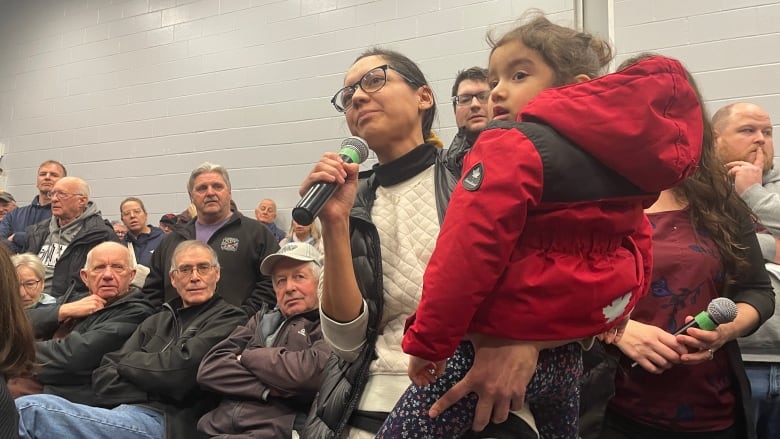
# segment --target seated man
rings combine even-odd
[[[320,253],[308,243],[291,243],[265,258],[261,265],[261,271],[272,279],[278,305],[272,312],[255,314],[245,326],[240,326],[225,340],[216,345],[205,357],[198,372],[198,382],[205,388],[224,395],[221,404],[199,420],[198,430],[211,436],[265,438],[272,439],[292,437],[296,413],[306,413],[320,385],[320,376],[330,354],[330,348],[324,339],[320,328],[317,296],[321,259]]]
[[[157,305],[176,296],[176,292],[167,275],[172,253],[177,244],[185,240],[196,240],[209,244],[218,255],[223,276],[219,279],[218,288],[223,298],[229,303],[243,308],[247,318],[266,307],[271,308],[275,306],[273,289],[269,278],[258,270],[262,260],[279,249],[278,243],[268,229],[255,220],[231,210],[232,191],[228,172],[223,166],[205,162],[191,172],[187,185],[194,215],[185,225],[177,226],[164,238],[153,254],[149,267],[150,271],[143,288],[150,301]],[[179,215],[179,221],[183,220],[183,215]]]
[[[96,204],[90,200],[90,187],[84,180],[76,177],[63,177],[56,182],[49,194],[51,201],[51,218],[32,225],[27,228],[27,243],[24,251],[38,255],[46,268],[44,292],[57,298],[75,293],[84,293],[87,289],[79,275],[79,271],[84,265],[88,251],[100,243],[108,241],[120,242],[108,221],[104,220]]]
[[[206,352],[247,319],[245,313],[214,294],[220,274],[220,268],[216,254],[208,245],[195,241],[183,241],[173,252],[169,275],[179,296],[162,305],[164,309],[143,321],[120,350],[105,355],[100,366],[93,374],[94,405],[115,408],[109,409],[73,403],[54,395],[30,395],[15,400],[20,418],[19,431],[22,438],[48,437],[106,439],[139,438],[199,438],[195,427],[198,418],[214,405],[213,397],[200,389],[195,379],[198,367]]]
[[[47,313],[55,322],[39,325],[39,339],[36,343],[36,361],[39,365],[34,372],[34,376],[9,379],[9,388],[14,397],[36,393],[53,393],[74,401],[83,401],[86,395],[91,395],[91,379],[93,370],[98,367],[104,354],[119,349],[140,323],[155,311],[139,288],[129,286],[134,274],[129,249],[113,241],[96,245],[87,255],[86,266],[79,272],[89,290],[89,296],[76,302],[50,307],[51,312]],[[56,319],[62,307],[81,309],[82,313],[64,313],[67,317]]]
[[[277,208],[275,202],[270,199],[263,199],[258,204],[255,210],[255,216],[258,221],[268,227],[278,242],[286,237],[286,232],[277,226],[275,222],[277,215]]]

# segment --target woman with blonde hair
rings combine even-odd
[[[0,346],[0,438],[13,438],[18,437],[18,415],[14,402],[6,385],[6,376],[28,373],[32,370],[35,358],[35,352],[32,329],[22,307],[22,301],[19,295],[19,285],[14,266],[6,249],[0,247],[0,334],[3,334],[3,342]]]
[[[303,242],[311,244],[321,252],[323,252],[323,247],[321,235],[321,228],[319,220],[315,219],[310,225],[306,226],[299,224],[294,220],[291,221],[291,225],[285,238],[279,243],[281,247],[292,242]]]

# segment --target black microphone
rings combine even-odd
[[[324,205],[334,193],[338,187],[337,183],[327,182],[316,182],[310,187],[306,193],[292,210],[292,216],[296,223],[306,226],[311,224],[321,209]],[[362,163],[368,158],[368,144],[361,138],[354,135],[343,140],[341,146],[339,153],[340,157],[347,163]]]
[[[695,328],[710,331],[715,330],[719,325],[734,321],[738,312],[736,304],[729,298],[719,297],[712,300],[707,306],[707,310],[699,313],[692,320],[676,331],[673,335],[679,335],[684,333],[690,328]],[[635,362],[630,367],[635,367],[639,364]]]
[[[714,330],[718,325],[734,321],[737,316],[737,308],[735,303],[730,299],[723,297],[719,297],[712,300],[709,304],[706,311],[702,311],[689,322],[675,332],[674,335],[684,334],[686,330],[692,327],[708,331]]]

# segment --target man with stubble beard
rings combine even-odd
[[[39,193],[33,199],[29,205],[17,208],[11,211],[0,222],[0,241],[14,253],[19,253],[26,246],[27,234],[25,230],[27,227],[45,220],[51,218],[51,201],[48,195],[53,188],[55,183],[61,178],[67,176],[67,171],[62,163],[52,160],[47,160],[40,164],[37,172],[36,187]]]

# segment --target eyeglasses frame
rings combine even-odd
[[[30,281],[20,282],[20,286],[24,288],[24,290],[28,293],[30,293],[32,289],[36,287],[41,283],[44,282],[41,280],[28,280]],[[30,284],[32,285],[27,285]]]
[[[455,106],[467,106],[471,104],[475,98],[482,104],[486,104],[489,98],[491,91],[489,90],[483,90],[478,93],[474,94],[466,93],[460,95],[452,96],[451,100]],[[461,102],[461,96],[468,96],[471,98]],[[480,99],[479,95],[485,95],[484,99]]]
[[[352,84],[344,87],[338,90],[331,99],[331,103],[338,112],[344,113],[352,107],[351,100],[349,106],[343,107],[337,103],[337,97],[346,90],[350,89],[353,93],[357,91],[358,87],[367,94],[379,92],[387,83],[387,70],[389,69],[393,70],[397,73],[409,84],[418,88],[423,86],[416,81],[411,79],[399,70],[388,64],[384,64],[368,70],[359,80]],[[380,87],[372,91],[367,91],[362,85],[363,80],[371,73],[379,69],[383,70],[384,76],[384,82]]]

